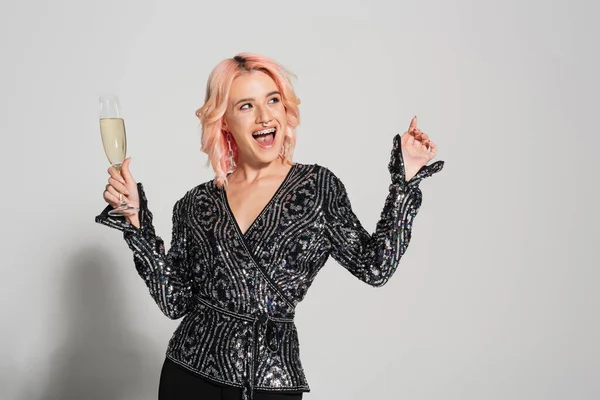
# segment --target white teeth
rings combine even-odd
[[[276,130],[274,126],[273,128],[271,128],[255,132],[251,135],[255,136],[259,136],[271,133],[275,133]]]

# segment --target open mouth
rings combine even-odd
[[[260,146],[266,148],[271,147],[274,142],[275,136],[277,131],[276,127],[272,127],[264,130],[257,131],[252,134],[253,138],[257,141]]]

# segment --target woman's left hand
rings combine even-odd
[[[411,122],[408,131],[401,136],[401,147],[405,170],[405,178],[407,182],[425,165],[436,156],[437,146],[431,141],[427,135],[417,128],[417,118],[415,115]]]

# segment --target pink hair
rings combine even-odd
[[[295,129],[299,124],[299,107],[300,101],[296,96],[290,78],[295,76],[277,62],[264,56],[248,53],[240,53],[234,57],[221,61],[213,70],[208,78],[204,105],[196,111],[196,115],[200,120],[202,128],[201,145],[201,150],[208,155],[207,166],[210,162],[215,173],[215,182],[219,187],[227,185],[227,171],[231,169],[228,157],[228,146],[226,136],[226,131],[222,129],[222,120],[226,112],[229,99],[229,93],[233,80],[239,75],[253,71],[262,71],[272,78],[281,94],[282,102],[286,110],[288,127],[285,131],[284,142],[284,153],[282,157],[287,163],[291,164],[296,141]],[[234,153],[234,161],[237,162],[238,152],[234,142],[232,140],[232,149]]]

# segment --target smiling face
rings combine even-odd
[[[223,120],[223,128],[232,134],[238,149],[238,163],[269,164],[278,158],[282,147],[285,129],[287,129],[287,116],[285,108],[281,100],[281,95],[277,86],[272,78],[263,72],[254,70],[236,77],[233,82],[229,94],[229,101]]]

